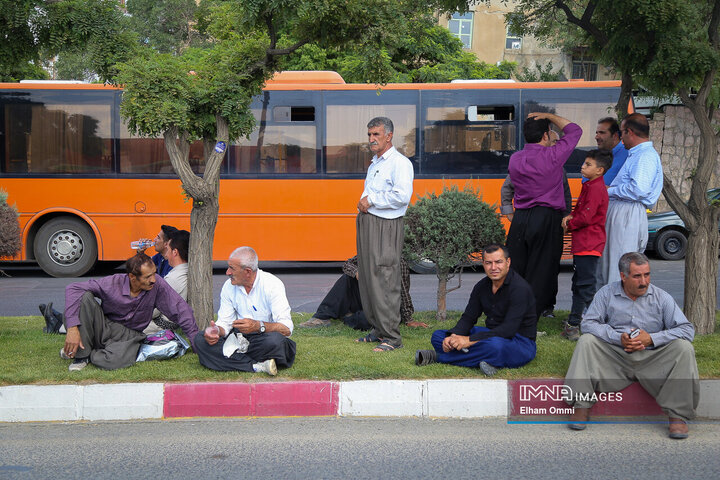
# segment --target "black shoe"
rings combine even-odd
[[[52,302],[50,302],[46,305],[40,305],[39,308],[44,306],[44,309],[41,308],[41,312],[42,312],[46,322],[46,326],[43,330],[44,333],[53,334],[59,333],[59,329],[63,324],[62,318],[62,314],[57,313],[60,317],[54,314],[54,311],[52,307]]]
[[[493,376],[497,374],[498,370],[497,368],[484,361],[480,361],[479,366],[480,370],[482,371],[484,375],[489,377]]]
[[[419,366],[423,366],[428,365],[437,361],[437,354],[435,350],[417,350],[415,356],[415,364]]]
[[[553,318],[555,318],[554,311],[554,309],[552,308],[548,308],[546,309],[541,312],[540,317]]]

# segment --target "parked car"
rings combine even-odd
[[[677,214],[673,211],[667,212],[648,214],[648,231],[649,235],[646,250],[651,251],[655,251],[660,258],[667,260],[679,260],[685,257],[687,247],[687,242],[688,232],[683,222]],[[708,201],[720,200],[720,188],[716,188],[707,191]]]

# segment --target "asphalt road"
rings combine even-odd
[[[572,432],[562,425],[510,425],[499,419],[331,418],[206,419],[161,421],[0,424],[0,479],[82,478],[105,479],[264,479],[450,479],[461,478],[606,479],[612,478],[715,479],[720,469],[720,431],[715,424],[692,424],[690,439],[679,441],[667,438],[665,424],[592,424],[584,432]]]
[[[102,268],[91,275],[79,279],[57,278],[50,277],[35,266],[21,266],[5,263],[0,266],[7,276],[0,275],[0,316],[15,316],[40,315],[37,304],[51,302],[60,311],[64,306],[64,287],[70,283],[115,273],[121,273],[123,269]],[[292,311],[312,314],[341,273],[341,263],[331,264],[283,264],[261,263],[261,268],[275,274],[284,282]],[[667,261],[651,259],[652,282],[670,293],[681,306],[683,301],[684,261]],[[436,310],[437,276],[431,275],[411,274],[411,294],[416,311]],[[463,273],[461,287],[447,295],[447,309],[463,311],[473,287],[484,275],[481,270]],[[571,304],[571,287],[572,265],[563,264],[559,278],[559,290],[556,308],[569,311]],[[220,290],[226,278],[224,263],[216,263],[213,278],[215,311],[218,307]],[[450,286],[457,285],[456,280],[451,280]]]

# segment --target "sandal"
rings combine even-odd
[[[374,335],[370,333],[368,333],[368,334],[355,340],[356,342],[363,343],[368,343],[381,342],[380,338],[379,338]]]
[[[385,352],[392,351],[397,349],[402,348],[402,344],[395,346],[385,342],[382,342],[372,350],[375,352]]]

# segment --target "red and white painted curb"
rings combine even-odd
[[[356,416],[402,416],[470,418],[493,417],[522,418],[521,406],[546,410],[566,408],[565,404],[541,393],[552,391],[563,383],[557,379],[506,380],[477,379],[415,380],[386,380],[339,382],[307,381],[241,383],[205,383],[173,384],[151,383],[37,386],[31,385],[0,387],[0,422],[157,419],[198,417]],[[599,401],[590,413],[594,416],[650,416],[663,414],[653,399],[636,383],[622,391],[622,400]],[[702,380],[698,417],[720,420],[720,380]],[[520,390],[529,388],[534,394],[530,400],[520,401]],[[557,416],[558,421],[567,417]]]

